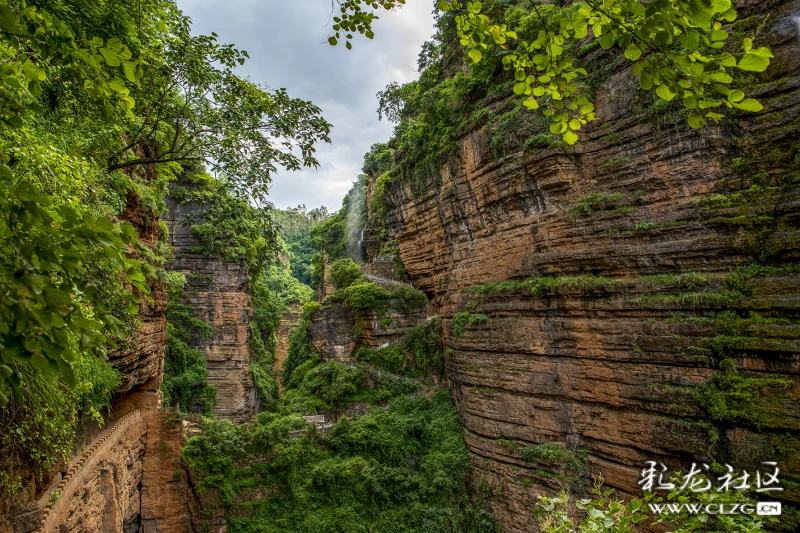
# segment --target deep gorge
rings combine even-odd
[[[766,530],[791,532],[800,529],[800,166],[800,48],[797,0],[739,1],[731,35],[756,35],[775,55],[766,73],[746,75],[743,84],[765,107],[757,114],[735,110],[701,130],[688,127],[686,110],[640,89],[621,51],[586,45],[578,57],[590,71],[597,119],[581,129],[581,141],[571,147],[550,134],[539,116],[524,109],[498,56],[467,67],[450,19],[440,18],[439,52],[422,71],[391,140],[373,146],[340,211],[264,208],[233,192],[198,164],[166,168],[148,164],[118,193],[115,221],[129,221],[148,252],[129,248],[128,257],[156,256],[144,291],[127,323],[129,338],[108,353],[108,362],[118,375],[99,414],[76,422],[71,454],[46,463],[23,457],[0,480],[0,532],[391,532],[536,533],[543,530],[540,497],[588,498],[597,480],[625,501],[641,497],[640,473],[648,460],[678,471],[696,462],[721,475],[727,463],[753,472],[765,461],[778,461],[783,492],[768,495],[784,505],[780,522],[765,525]],[[490,7],[513,21],[519,2],[493,2]],[[645,520],[636,531],[663,531]],[[573,519],[587,514],[570,506]]]

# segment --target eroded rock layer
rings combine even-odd
[[[203,351],[207,358],[208,381],[217,391],[217,403],[213,410],[214,416],[239,421],[247,420],[255,412],[257,405],[256,392],[248,363],[251,358],[248,342],[252,307],[247,288],[248,280],[245,264],[214,258],[195,251],[203,244],[192,234],[191,225],[202,222],[202,207],[196,204],[168,202],[169,211],[165,218],[168,225],[170,242],[174,250],[174,259],[170,269],[185,273],[187,281],[183,294],[183,300],[191,308],[192,316],[209,324],[213,329],[213,336],[204,339],[198,334],[189,339],[191,347]]]
[[[553,494],[565,487],[581,494],[596,473],[626,495],[638,493],[637,481],[645,460],[663,461],[673,468],[687,469],[692,461],[727,462],[752,470],[763,460],[781,460],[784,500],[800,502],[800,465],[790,451],[800,444],[800,274],[794,264],[800,257],[798,234],[800,207],[798,120],[800,113],[800,53],[795,26],[796,2],[740,2],[740,17],[755,22],[776,56],[766,74],[749,79],[747,90],[766,106],[761,114],[731,114],[719,124],[691,131],[679,106],[661,107],[640,92],[624,61],[603,83],[596,96],[599,120],[581,133],[583,142],[571,148],[518,149],[497,160],[489,146],[489,133],[476,123],[461,138],[459,155],[425,186],[394,182],[386,185],[389,237],[398,241],[402,261],[414,284],[428,293],[444,319],[445,341],[452,350],[445,365],[462,418],[476,478],[484,478],[494,490],[493,509],[510,533],[536,531],[531,511],[539,494]],[[721,377],[745,380],[751,399],[747,412],[736,412]],[[542,443],[556,443],[563,451],[547,454]],[[499,96],[494,111],[503,110],[510,100]]]

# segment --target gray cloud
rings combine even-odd
[[[282,172],[276,175],[271,190],[271,200],[277,207],[288,207],[304,203],[310,208],[322,205],[333,211],[339,209],[343,197],[360,171],[363,156],[373,143],[386,141],[391,135],[393,124],[378,121],[375,94],[392,81],[407,82],[416,78],[416,60],[421,45],[433,32],[432,2],[428,0],[408,0],[408,4],[397,12],[386,13],[372,25],[376,34],[372,42],[358,35],[352,51],[346,50],[342,42],[334,48],[326,43],[330,30],[331,0],[178,0],[179,7],[192,18],[194,34],[216,32],[222,42],[233,43],[249,52],[252,59],[241,68],[241,73],[256,82],[275,88],[285,87],[291,96],[310,100],[322,109],[326,119],[333,124],[332,144],[319,146],[317,154],[321,164],[320,169],[306,169],[296,172]]]

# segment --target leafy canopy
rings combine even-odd
[[[543,114],[551,119],[550,131],[569,144],[577,143],[580,128],[597,117],[585,82],[590,74],[578,64],[570,51],[578,48],[570,44],[595,39],[603,49],[620,48],[634,65],[632,70],[643,90],[654,90],[660,99],[669,102],[677,97],[689,111],[688,122],[692,128],[703,128],[707,119],[720,120],[722,108],[734,108],[749,112],[761,111],[763,105],[732,85],[736,71],[764,72],[773,56],[768,47],[754,46],[752,38],[745,38],[739,46],[728,42],[730,33],[723,27],[735,21],[738,15],[730,0],[584,0],[549,17],[547,11],[554,6],[530,4],[542,27],[531,41],[519,40],[517,33],[505,24],[494,24],[479,1],[438,0],[437,9],[455,14],[458,37],[474,64],[482,61],[486,48],[496,47],[504,51],[502,58],[503,67],[515,75],[514,93],[524,98],[524,106],[531,110],[543,108]],[[386,109],[390,119],[399,116],[395,103],[400,95],[400,88],[395,86],[382,93],[381,109]],[[341,9],[356,12],[357,1],[344,3]],[[374,8],[385,7],[382,3],[366,3]]]
[[[188,167],[207,166],[235,199],[224,206],[229,211],[251,199],[263,201],[275,170],[315,166],[314,144],[329,140],[330,126],[311,103],[292,98],[283,90],[269,90],[237,75],[233,69],[246,61],[247,53],[217,42],[217,36],[195,36],[190,33],[190,22],[170,0],[146,0],[130,5],[102,0],[38,0],[34,6],[23,0],[11,0],[0,5],[0,236],[0,406],[6,405],[11,394],[19,397],[20,378],[14,362],[31,366],[48,378],[62,377],[68,385],[74,383],[72,366],[79,352],[102,357],[120,341],[130,339],[141,296],[149,293],[147,278],[158,274],[166,247],[151,226],[163,210],[167,179],[181,174]],[[257,244],[244,250],[274,249],[275,231],[261,223],[245,220],[235,230]],[[146,213],[136,226],[120,221],[137,208]],[[137,232],[149,231],[157,242],[138,243]],[[213,228],[207,228],[210,237],[218,237]]]

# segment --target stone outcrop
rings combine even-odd
[[[181,456],[182,432],[180,422],[159,414],[150,419],[146,438],[146,446],[142,469],[141,510],[140,512],[141,526],[140,533],[189,533],[193,532],[190,508],[191,495],[187,481],[187,476],[181,465]]]
[[[391,302],[386,312],[381,315],[371,310],[355,311],[336,301],[325,301],[321,309],[313,315],[308,330],[311,343],[324,359],[350,363],[354,362],[355,353],[361,345],[371,349],[383,348],[397,343],[404,337],[408,329],[417,326],[426,320],[427,316],[424,310],[411,311],[398,308],[397,302]],[[396,281],[405,277],[397,271],[396,263],[393,258],[383,257],[359,265],[366,279],[388,289],[401,285],[411,287],[408,283]],[[335,288],[330,282],[329,262],[324,257],[325,271],[324,278],[320,286],[325,287],[324,294],[331,294]]]
[[[214,417],[240,421],[248,420],[255,412],[257,407],[256,391],[249,368],[251,357],[248,341],[250,332],[249,325],[252,313],[252,307],[247,288],[248,282],[246,267],[243,263],[210,257],[193,250],[203,245],[192,233],[191,224],[202,222],[202,206],[192,203],[177,203],[170,201],[168,205],[168,214],[164,217],[169,229],[169,242],[173,247],[174,259],[170,269],[185,273],[187,281],[182,298],[191,309],[193,317],[212,325],[213,334],[208,340],[194,334],[190,340],[190,346],[204,352],[207,358],[208,382],[217,389],[217,403],[213,410]]]
[[[275,346],[274,361],[273,369],[280,389],[283,387],[281,377],[282,370],[284,362],[288,356],[289,340],[289,336],[300,316],[301,310],[298,304],[294,303],[288,305],[286,314],[282,317],[276,332],[277,341]]]
[[[319,354],[324,358],[331,360],[335,359],[341,362],[352,362],[354,353],[357,347],[357,336],[354,332],[355,322],[351,311],[341,304],[327,305],[313,316],[309,329],[309,338]]]
[[[484,478],[494,490],[491,507],[510,533],[535,532],[531,510],[539,494],[554,494],[565,488],[580,494],[591,486],[590,474],[599,474],[623,495],[639,494],[638,476],[646,460],[663,461],[674,469],[688,469],[691,462],[726,461],[745,469],[765,460],[780,460],[787,489],[780,498],[799,502],[800,464],[780,450],[797,449],[800,414],[799,273],[780,266],[799,260],[798,142],[800,63],[794,19],[796,2],[740,2],[740,17],[758,16],[767,21],[761,32],[776,56],[767,74],[752,82],[749,91],[766,105],[763,113],[731,116],[700,131],[689,129],[679,105],[664,109],[647,102],[623,61],[597,90],[598,121],[581,132],[584,142],[571,148],[518,149],[496,160],[489,146],[490,132],[475,123],[461,137],[459,155],[423,188],[395,182],[386,185],[388,238],[398,240],[401,259],[414,284],[432,296],[437,311],[444,317],[444,338],[451,351],[445,365],[462,419],[476,480]],[[745,377],[779,377],[787,381],[779,393],[761,388],[753,391],[751,421],[713,416],[696,400],[728,357]],[[536,459],[536,445],[550,442],[564,448],[561,460]],[[482,317],[457,332],[452,319],[458,312]],[[736,333],[719,322],[721,316],[742,318]],[[490,282],[530,279],[529,283],[473,289]],[[773,267],[760,270],[729,272],[758,261]],[[514,96],[500,95],[493,110],[500,113]],[[594,64],[611,64],[598,49]],[[725,295],[740,289],[741,299],[725,300]]]
[[[163,282],[155,279],[147,280],[152,292],[148,295],[140,295],[139,313],[138,318],[141,322],[129,344],[121,349],[111,354],[109,360],[122,374],[122,381],[118,394],[123,395],[135,390],[158,391],[162,381],[164,348],[167,340],[165,313],[168,299]],[[159,223],[158,213],[153,212],[152,208],[142,205],[140,198],[130,191],[127,200],[127,206],[120,218],[129,222],[136,228],[140,243],[154,248],[157,242],[165,238]]]

